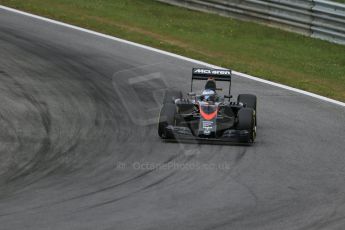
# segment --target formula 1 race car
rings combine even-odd
[[[198,68],[193,68],[191,84],[191,92],[187,93],[187,98],[184,98],[181,91],[175,90],[169,90],[165,92],[163,104],[159,117],[158,128],[158,133],[161,138],[180,141],[187,140],[228,142],[238,141],[236,142],[254,143],[256,136],[256,130],[257,124],[256,113],[257,99],[255,95],[247,94],[242,94],[238,95],[237,101],[231,101],[231,70]],[[206,84],[200,95],[193,92],[193,80],[205,80]],[[221,96],[217,93],[223,89],[217,87],[217,81],[224,81],[229,82],[229,94]]]

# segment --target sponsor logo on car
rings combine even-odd
[[[218,75],[231,75],[231,72],[228,70],[218,70],[202,69],[194,69],[194,74],[203,74]]]
[[[213,122],[211,121],[203,121],[202,124],[203,129],[204,129],[203,131],[205,135],[209,135],[210,134],[213,127]]]

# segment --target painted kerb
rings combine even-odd
[[[309,36],[341,44],[345,44],[345,5],[343,4],[320,0],[260,0],[157,0],[159,1],[196,10],[214,13],[224,16],[253,21],[299,33]]]

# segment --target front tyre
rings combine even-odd
[[[256,120],[255,111],[255,110],[251,108],[243,108],[239,110],[238,115],[238,120],[237,129],[240,130],[244,130],[248,131],[249,134],[247,138],[241,139],[241,141],[253,143],[255,141],[256,135],[256,123],[255,118]]]

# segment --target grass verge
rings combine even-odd
[[[0,0],[0,4],[41,15],[90,29],[179,54],[277,82],[343,101],[345,101],[345,46],[343,46],[264,26],[209,14],[193,11],[164,4],[151,0],[17,0]]]
[[[341,3],[345,3],[345,0],[332,0],[330,1]]]

